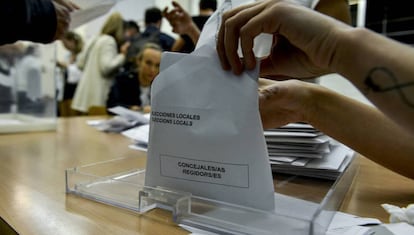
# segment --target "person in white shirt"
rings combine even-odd
[[[83,40],[79,34],[73,31],[68,31],[62,39],[63,46],[64,46],[68,53],[63,61],[57,61],[57,65],[60,69],[60,73],[58,75],[62,78],[61,85],[58,90],[59,112],[59,116],[73,116],[77,114],[71,109],[71,105],[75,90],[82,75],[82,71],[78,67],[76,63],[78,55],[82,52],[83,48]]]
[[[94,39],[79,57],[77,65],[83,72],[82,77],[76,89],[72,103],[72,109],[76,110],[81,114],[87,114],[89,108],[96,106],[105,107],[107,98],[116,72],[125,62],[126,58],[126,54],[129,46],[129,42],[122,44],[124,37],[123,27],[124,21],[121,14],[118,12],[114,12],[109,17],[102,28],[100,35]]]

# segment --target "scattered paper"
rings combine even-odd
[[[117,106],[109,109],[107,109],[111,112],[115,114],[115,116],[109,119],[93,120],[88,120],[87,123],[88,125],[92,126],[98,130],[106,132],[114,132],[119,133],[134,127],[144,125],[148,125],[149,121],[149,115],[145,114],[125,108],[126,107]],[[142,137],[146,139],[148,138]],[[146,143],[149,141],[145,141]]]

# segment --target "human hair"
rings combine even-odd
[[[215,0],[200,0],[199,4],[199,8],[203,10],[210,9],[212,9],[214,12],[217,8],[217,1]]]
[[[123,33],[124,21],[121,14],[119,12],[115,12],[110,15],[103,26],[100,34],[104,34],[109,35],[115,38],[115,39],[119,44],[123,39]]]
[[[155,23],[159,22],[162,18],[162,13],[160,9],[156,7],[152,7],[147,9],[146,8],[145,15],[145,23],[146,25]]]
[[[82,51],[84,44],[84,42],[81,36],[77,33],[73,31],[67,31],[64,35],[64,39],[65,39],[69,41],[73,41],[75,46],[74,47],[73,49],[73,53],[78,54]]]
[[[140,32],[140,28],[138,24],[133,20],[127,20],[129,21],[125,21],[124,28],[127,29],[134,29],[138,32]]]
[[[143,57],[144,51],[147,49],[153,49],[157,51],[162,52],[163,50],[158,44],[150,42],[147,43],[146,42],[138,54],[136,58],[139,61],[141,61]]]

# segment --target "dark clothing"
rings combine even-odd
[[[51,42],[54,38],[57,26],[56,12],[53,4],[51,0],[0,0],[0,28],[3,30],[0,38],[0,45],[4,44],[13,43],[18,40],[27,40],[35,42],[46,43]]]
[[[13,103],[12,92],[12,91],[11,87],[2,85],[0,83],[0,95],[1,93],[0,100],[0,113],[10,113],[11,111],[11,107]]]
[[[69,83],[68,80],[68,70],[66,69],[64,69],[63,72],[64,83],[63,88],[63,100],[73,99],[75,91],[76,91],[77,83]]]
[[[126,107],[135,106],[141,106],[142,102],[140,98],[141,93],[138,79],[136,61],[136,57],[145,46],[146,43],[153,43],[159,45],[163,51],[170,51],[175,41],[175,39],[164,33],[160,32],[159,28],[150,24],[142,34],[130,39],[130,46],[128,50],[126,62],[119,71],[115,77],[114,83],[111,88],[106,105],[108,108],[116,106],[122,106]]]
[[[111,87],[106,105],[108,109],[109,108],[117,106],[122,106],[128,108],[132,106],[141,106],[140,93],[140,86],[138,78],[138,73],[135,71],[123,71],[115,77],[114,83]]]
[[[190,53],[195,49],[195,45],[192,41],[190,37],[187,35],[181,35],[181,37],[184,41],[184,45],[179,52],[186,53]],[[200,31],[203,29],[204,25],[210,16],[193,16],[192,18],[195,24],[196,24]]]
[[[140,50],[142,45],[141,44],[142,38],[143,38],[141,34],[138,34],[128,39],[128,42],[130,43],[130,47],[129,45],[126,56],[126,64],[129,66],[134,66],[134,65],[136,62],[136,57],[138,54]]]
[[[77,85],[78,84],[65,83],[64,88],[63,96],[63,100],[73,99],[75,91],[76,91]]]
[[[160,32],[159,35],[159,44],[164,51],[171,51],[171,49],[175,41],[176,40],[172,37],[162,32]],[[148,26],[147,26],[145,30],[142,34],[144,37],[152,35],[154,32],[159,31],[161,31],[156,26],[150,25]]]

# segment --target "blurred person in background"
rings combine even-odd
[[[82,52],[84,44],[82,37],[77,33],[73,31],[68,31],[61,40],[64,47],[68,52],[63,61],[57,61],[57,65],[60,70],[60,75],[62,81],[58,81],[61,85],[58,90],[59,112],[59,116],[73,116],[77,114],[71,109],[71,105],[72,101],[77,85],[80,80],[82,75],[82,71],[78,68],[77,64],[77,59],[78,55]]]
[[[113,82],[114,77],[119,68],[125,63],[126,54],[129,46],[129,42],[122,44],[124,41],[124,21],[121,14],[118,12],[114,12],[107,19],[102,28],[100,35],[99,35],[91,41],[87,47],[79,56],[77,65],[82,71],[82,77],[77,86],[72,103],[72,109],[77,110],[81,114],[87,114],[90,107],[94,106],[105,107],[110,88]]]
[[[208,19],[214,12],[217,8],[217,0],[200,0],[199,5],[199,15],[191,17],[193,22],[200,32],[202,30],[205,23]],[[195,45],[198,39],[198,37],[191,36],[191,29],[186,29],[188,30],[182,29],[187,33],[185,34],[181,34],[179,38],[175,42],[172,48],[172,51],[180,52],[185,53],[190,53],[195,49]],[[173,6],[178,9],[182,9],[177,2],[173,2]],[[166,9],[163,13],[165,14]],[[185,13],[182,11],[183,15]]]
[[[167,34],[163,32],[160,31],[161,27],[162,19],[163,17],[162,12],[159,8],[155,7],[152,7],[145,10],[145,29],[143,33],[142,32],[142,37],[146,38],[150,38],[152,39],[147,42],[152,42],[160,45],[163,50],[166,51],[171,51],[171,49],[175,41],[175,39]]]
[[[139,25],[133,20],[129,20],[124,23],[124,33],[125,41],[126,41],[130,42],[130,46],[129,46],[126,58],[126,62],[124,66],[124,69],[128,69],[136,67],[135,66],[135,60],[137,55],[138,55],[140,48],[140,42],[142,38],[141,31]]]
[[[120,76],[116,78],[114,83],[110,91],[107,102],[107,108],[118,106],[122,106],[133,110],[140,111],[149,112],[150,108],[150,88],[152,82],[158,74],[161,58],[162,49],[159,45],[152,43],[147,43],[136,58],[136,63],[138,70],[137,72],[129,77]]]
[[[125,21],[124,26],[124,35],[126,40],[132,40],[135,38],[139,37],[141,34],[140,28],[136,21],[132,20],[127,20],[129,21]]]

